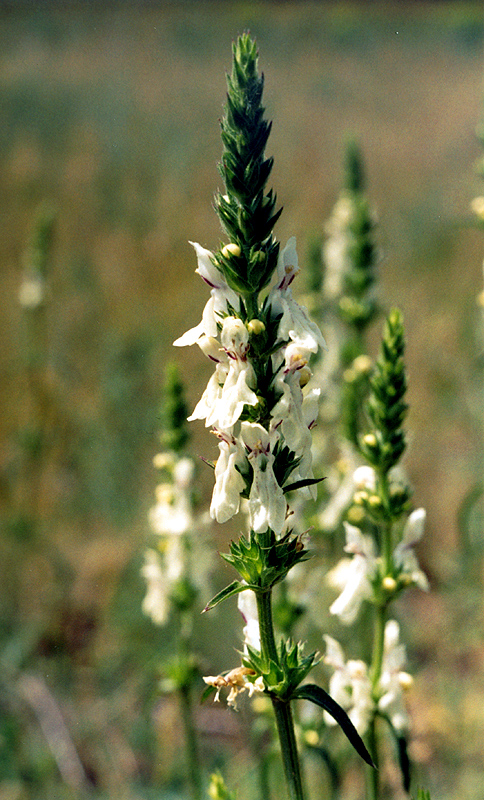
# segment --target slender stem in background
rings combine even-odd
[[[193,717],[193,707],[191,693],[191,687],[187,684],[180,687],[179,694],[184,728],[188,773],[192,796],[196,800],[201,800],[202,796],[202,783],[196,730]]]
[[[301,772],[294,730],[294,725],[290,703],[272,695],[271,699],[274,711],[280,743],[285,776],[289,794],[290,800],[304,800]],[[274,634],[272,615],[272,594],[271,589],[257,594],[257,603],[259,619],[261,646],[262,653],[265,657],[278,663],[279,659]]]
[[[194,673],[191,667],[193,658],[190,638],[192,623],[191,613],[186,611],[180,611],[178,615],[178,639],[177,646],[178,656],[181,672],[181,677],[178,689],[183,722],[188,780],[193,800],[202,800],[202,777],[196,728],[194,720],[194,709],[192,697],[192,691],[194,679]]]

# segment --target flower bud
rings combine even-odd
[[[160,470],[165,469],[172,469],[174,466],[174,459],[172,453],[161,452],[156,454],[153,458],[153,465],[155,468]]]
[[[247,322],[247,329],[250,334],[257,335],[265,331],[265,325],[263,321],[259,319],[255,318]]]
[[[360,506],[353,505],[349,508],[346,516],[347,520],[350,524],[358,526],[364,521],[365,517],[365,513],[364,509]]]
[[[397,583],[393,577],[389,576],[385,576],[382,581],[382,587],[386,592],[390,593],[394,593],[397,588]]]
[[[413,677],[409,673],[405,672],[400,672],[398,675],[398,682],[402,689],[406,691],[413,687],[414,681]]]
[[[232,256],[236,258],[240,257],[241,254],[241,250],[240,246],[234,243],[229,243],[223,247],[221,252],[224,257],[228,258]]]
[[[368,501],[369,497],[368,493],[365,490],[356,491],[353,497],[353,501],[355,504],[359,506],[364,505],[366,501]]]
[[[373,365],[372,359],[368,355],[362,354],[354,359],[352,366],[353,370],[359,375],[367,375],[372,371]]]
[[[381,499],[378,495],[374,494],[368,498],[368,504],[371,509],[376,510],[382,507],[382,501]]]
[[[313,729],[304,732],[304,737],[305,743],[312,747],[316,747],[319,743],[319,736],[317,731]]]
[[[369,466],[363,465],[356,469],[353,474],[353,481],[357,490],[366,489],[374,492],[376,485],[376,474],[373,468]]]
[[[312,376],[312,373],[309,367],[306,365],[299,370],[299,383],[301,388],[306,386]]]
[[[363,436],[363,444],[372,449],[377,447],[378,443],[376,436],[372,433],[370,433]]]

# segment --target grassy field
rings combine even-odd
[[[483,323],[475,300],[482,287],[483,233],[474,226],[468,205],[483,189],[475,167],[481,152],[475,130],[482,116],[484,17],[481,3],[374,3],[238,2],[73,4],[0,2],[0,150],[1,312],[0,489],[2,532],[0,578],[0,800],[42,800],[86,796],[85,776],[96,798],[180,798],[180,743],[175,733],[176,708],[154,696],[158,662],[169,646],[169,631],[156,631],[140,610],[143,588],[139,573],[155,479],[152,468],[164,364],[175,357],[170,343],[198,320],[206,298],[193,271],[196,265],[188,239],[216,248],[221,236],[211,199],[220,182],[216,167],[221,151],[219,129],[233,37],[248,28],[257,39],[266,80],[265,105],[274,125],[268,150],[276,159],[271,181],[285,210],[275,232],[283,243],[295,233],[302,263],[311,237],[321,233],[340,189],[345,139],[355,135],[364,153],[369,194],[378,212],[380,297],[384,306],[400,305],[406,320],[410,404],[408,468],[416,505],[426,507],[429,521],[420,556],[433,585],[431,595],[410,597],[407,630],[415,673],[413,754],[422,780],[439,800],[482,800],[484,709],[482,613],[482,511],[464,504],[482,476],[482,371]],[[51,205],[56,215],[46,315],[41,331],[29,329],[17,299],[29,239],[41,202]],[[220,751],[243,800],[251,788],[245,776],[244,720],[204,707],[199,711],[207,763],[218,764]],[[81,777],[60,775],[45,738],[33,697],[50,698],[61,709],[81,763]],[[213,654],[218,629],[237,620],[230,608],[212,622],[201,621],[198,643],[210,673],[222,668],[238,643],[237,631]],[[184,351],[179,363],[192,407],[210,372],[197,353]],[[194,424],[193,452],[211,458],[215,448],[203,426]],[[221,526],[217,545],[225,547],[233,529]],[[201,470],[201,493],[208,495],[211,476]],[[347,798],[358,796],[349,784]]]

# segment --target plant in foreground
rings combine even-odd
[[[230,553],[223,557],[238,571],[240,578],[221,591],[204,610],[235,594],[251,590],[255,596],[260,640],[247,642],[241,664],[225,674],[204,679],[218,692],[227,687],[232,705],[242,691],[266,693],[271,699],[278,731],[288,791],[293,800],[304,797],[291,708],[294,699],[308,699],[334,716],[364,760],[372,760],[345,711],[321,687],[303,682],[318,660],[316,652],[305,656],[302,645],[287,640],[275,641],[272,610],[272,589],[297,565],[309,557],[301,535],[293,532],[288,497],[293,490],[312,494],[318,480],[312,474],[311,431],[316,419],[319,389],[311,386],[310,356],[326,346],[320,331],[292,296],[292,284],[299,270],[294,237],[281,252],[272,230],[280,214],[274,193],[266,188],[273,160],[264,156],[271,125],[265,120],[262,104],[263,77],[258,74],[256,46],[246,33],[233,46],[233,71],[228,79],[227,108],[222,124],[223,153],[220,169],[227,190],[216,197],[215,206],[229,242],[213,253],[195,243],[199,274],[211,290],[200,323],[174,342],[178,346],[197,344],[216,369],[190,419],[203,419],[219,440],[219,454],[214,467],[215,482],[210,512],[220,524],[233,517],[247,500],[250,533],[231,544]]]

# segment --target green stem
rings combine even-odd
[[[386,621],[386,605],[382,606],[378,606],[375,611],[374,634],[372,661],[370,672],[370,676],[372,684],[372,694],[375,704],[378,703],[379,695],[379,682],[381,677],[384,649],[384,636]],[[370,722],[368,734],[368,749],[375,765],[375,769],[367,767],[367,796],[368,800],[378,800],[380,787],[378,766],[379,762],[377,727],[377,715],[375,711]]]
[[[371,720],[367,736],[368,749],[374,762],[375,768],[366,767],[367,800],[378,800],[380,787],[379,776],[379,759],[378,746],[377,723],[377,718],[375,714]]]
[[[192,796],[194,800],[201,800],[202,796],[202,785],[196,732],[193,720],[193,710],[191,694],[191,688],[188,684],[180,687],[179,692],[185,736],[185,741],[189,781],[191,789]]]
[[[280,744],[284,770],[290,800],[304,800],[303,788],[292,714],[290,702],[272,695],[271,699],[274,711]],[[256,594],[259,619],[261,650],[266,659],[279,662],[273,627],[271,589]]]
[[[179,662],[182,670],[182,677],[178,686],[184,733],[188,781],[193,800],[202,800],[202,778],[196,727],[194,723],[194,716],[192,694],[194,675],[191,669],[192,660],[190,636],[192,621],[192,612],[178,609],[177,640],[177,650]]]

